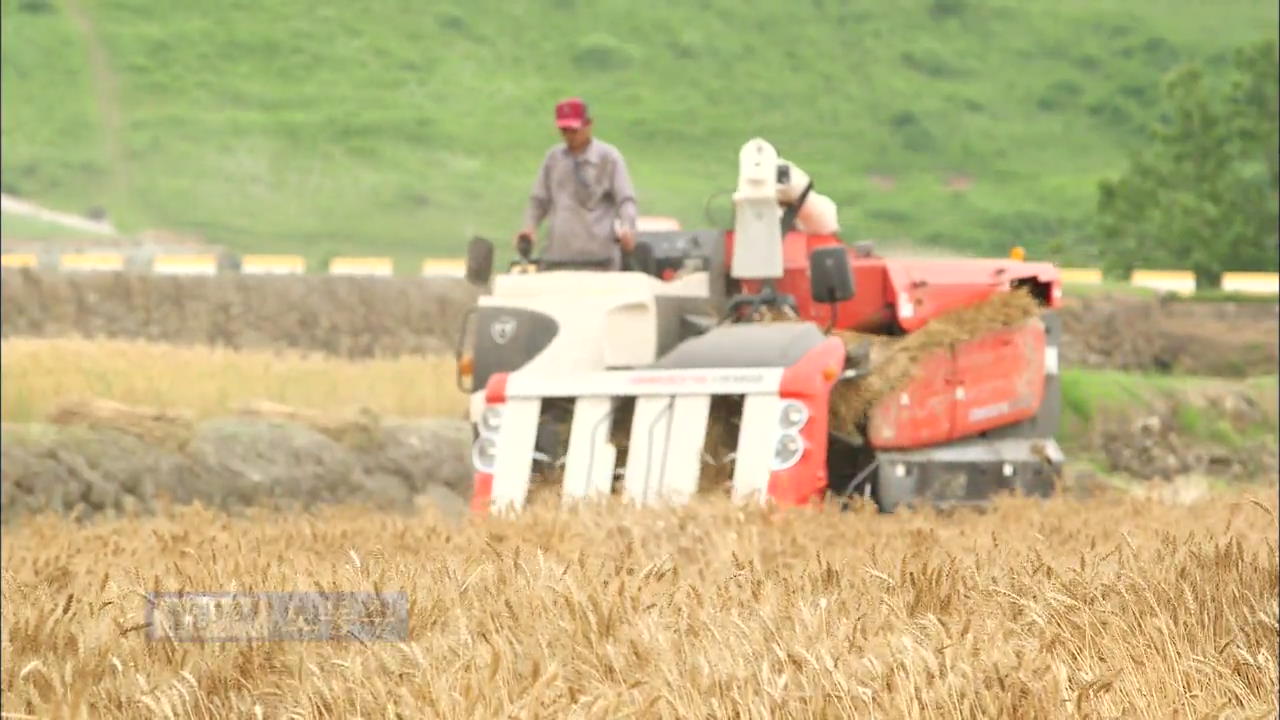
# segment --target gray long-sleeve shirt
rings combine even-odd
[[[525,216],[525,226],[535,229],[547,218],[549,227],[542,258],[547,261],[609,261],[615,268],[620,266],[621,257],[614,229],[615,219],[624,227],[634,231],[636,224],[636,195],[624,158],[615,146],[594,137],[581,155],[574,156],[563,142],[548,149],[534,182]]]

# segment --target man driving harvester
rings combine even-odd
[[[523,259],[531,258],[537,228],[545,218],[550,221],[540,263],[540,270],[570,269],[621,270],[623,253],[630,253],[634,246],[637,212],[635,192],[624,158],[616,147],[592,136],[592,120],[587,106],[580,98],[569,98],[557,104],[555,110],[556,123],[564,140],[547,151],[533,184],[523,229],[516,236],[516,250]]]

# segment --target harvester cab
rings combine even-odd
[[[766,141],[755,137],[740,148],[733,230],[687,231],[672,227],[638,234],[636,251],[623,271],[562,270],[504,273],[482,279],[491,286],[468,315],[459,345],[460,388],[470,394],[474,469],[473,510],[520,509],[535,489],[557,489],[563,502],[619,494],[637,503],[684,503],[700,492],[726,492],[736,499],[804,506],[830,495],[868,495],[885,511],[911,502],[982,502],[1003,488],[1043,495],[1051,491],[1063,458],[1056,442],[1059,279],[1053,265],[1015,260],[888,260],[863,244],[850,248],[839,239],[835,205]]]

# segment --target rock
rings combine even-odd
[[[150,444],[133,435],[97,425],[5,426],[0,458],[0,524],[34,512],[80,513],[83,518],[155,511],[162,501],[180,504],[199,503],[231,512],[253,507],[302,510],[333,503],[354,503],[387,510],[411,510],[426,498],[449,516],[465,509],[472,479],[469,464],[470,426],[463,420],[386,421],[373,428],[372,437],[347,444],[302,423],[269,418],[223,417],[196,423],[188,444],[177,449],[158,432]]]

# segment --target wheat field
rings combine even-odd
[[[1112,493],[1092,499],[1005,500],[988,512],[876,514],[869,512],[739,510],[712,499],[674,511],[638,511],[613,505],[577,512],[541,508],[519,517],[451,524],[428,514],[408,516],[334,507],[314,515],[228,517],[192,507],[154,518],[80,525],[58,518],[39,518],[3,534],[3,698],[6,717],[305,717],[1020,718],[1272,718],[1277,713],[1277,498],[1274,486],[1226,492],[1178,504]],[[407,641],[198,643],[149,638],[143,625],[145,592],[244,590],[404,591],[410,600]]]
[[[100,340],[12,338],[0,343],[5,362],[0,366],[0,416],[6,421],[26,421],[42,419],[64,402],[94,398],[185,413],[200,417],[229,413],[246,403],[262,400],[324,412],[346,412],[361,408],[401,417],[464,416],[466,396],[456,388],[452,357],[407,357],[358,361],[290,351],[245,351],[128,340]]]

